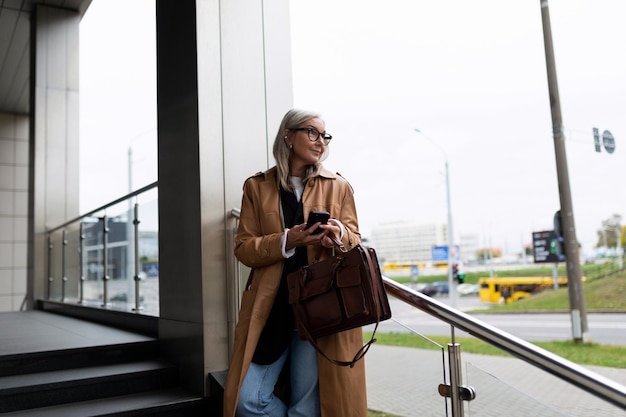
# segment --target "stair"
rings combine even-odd
[[[0,414],[7,416],[78,417],[97,416],[211,416],[209,400],[180,388],[177,368],[159,358],[159,340],[144,337],[141,341],[94,346],[13,353],[0,356]]]

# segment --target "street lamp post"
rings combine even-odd
[[[445,175],[446,187],[447,209],[447,227],[448,249],[448,278],[450,305],[456,309],[457,303],[457,293],[453,275],[453,268],[452,249],[454,244],[453,239],[453,228],[450,193],[449,172],[449,167],[447,154],[439,145],[418,129],[415,127],[415,131],[420,134],[441,151],[445,160]]]

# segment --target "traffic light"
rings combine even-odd
[[[453,279],[459,283],[463,283],[463,279],[459,273],[459,271],[458,264],[456,263],[452,265],[452,271]]]

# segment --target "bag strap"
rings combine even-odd
[[[299,315],[300,285],[296,285],[296,300],[295,317],[299,328],[309,342],[322,356],[335,365],[340,366],[349,366],[351,369],[359,360],[363,358],[373,343],[376,343],[375,335],[380,322],[381,310],[379,296],[379,284],[378,280],[374,279],[376,271],[372,260],[368,250],[366,248],[364,251],[370,271],[370,276],[372,279],[372,289],[374,293],[374,298],[376,306],[376,324],[369,341],[364,344],[356,353],[351,361],[342,361],[331,358],[325,354],[310,334],[308,330],[301,322]],[[347,251],[342,243],[333,236],[330,238],[345,252]],[[306,282],[306,276],[308,273],[308,269],[305,269],[305,274],[304,279]]]

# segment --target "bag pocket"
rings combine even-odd
[[[301,294],[299,305],[301,316],[307,328],[314,329],[320,329],[338,325],[342,321],[341,306],[339,301],[332,274],[326,273],[321,276],[319,271],[312,271],[308,278],[300,290]]]
[[[337,272],[336,279],[336,284],[340,295],[344,313],[346,318],[349,319],[369,314],[369,310],[363,294],[362,281],[359,266],[355,265],[342,268]]]

